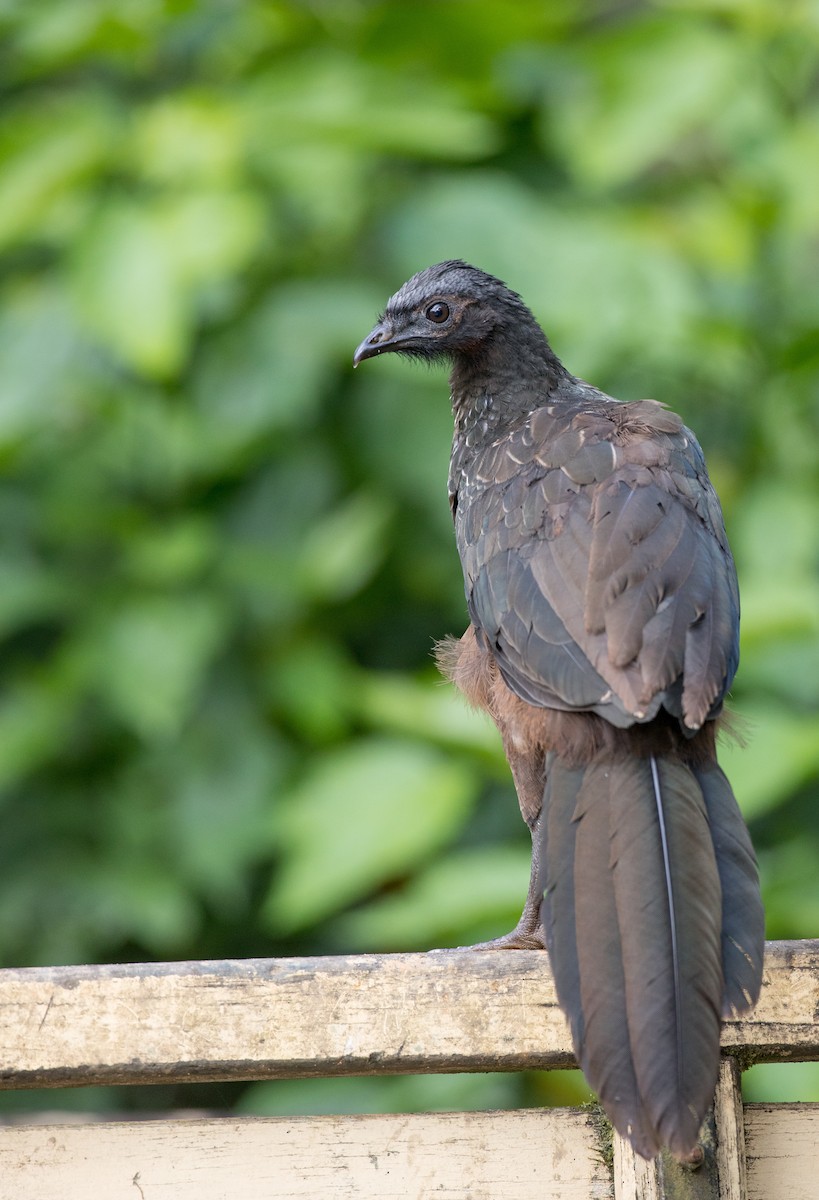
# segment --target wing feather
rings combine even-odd
[[[477,454],[458,503],[456,522],[472,621],[487,634],[509,685],[531,703],[573,708],[609,705],[616,723],[651,719],[663,703],[695,729],[718,710],[738,661],[738,606],[735,574],[716,497],[708,480],[697,443],[674,415],[649,402],[623,406],[601,401],[601,410],[553,407],[532,413],[521,428]]]

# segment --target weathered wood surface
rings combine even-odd
[[[819,1104],[751,1104],[744,1107],[747,1174],[747,1200],[815,1200],[819,1193]]]
[[[742,1101],[740,1072],[736,1061],[726,1057],[721,1061],[720,1070],[714,1105],[714,1118],[717,1140],[715,1157],[719,1187],[719,1200],[747,1200],[747,1173],[744,1116],[744,1110]]]
[[[660,1160],[647,1161],[635,1154],[626,1140],[615,1133],[613,1145],[613,1184],[615,1200],[664,1200]]]
[[[557,1004],[546,954],[535,952],[455,952],[426,954],[0,970],[0,1087],[17,1087],[273,1078],[316,1075],[502,1070],[573,1065],[568,1029]],[[750,1016],[725,1024],[723,1047],[739,1048],[744,1065],[754,1061],[819,1058],[815,1015],[819,1008],[819,941],[768,943],[763,995]]]
[[[615,1133],[613,1167],[615,1200],[742,1200],[746,1200],[745,1179],[745,1146],[739,1069],[733,1059],[725,1056],[721,1062],[714,1107],[704,1123],[699,1140],[702,1159],[695,1168],[681,1164],[666,1150],[654,1161],[648,1162],[636,1155],[627,1141]]]
[[[591,1116],[579,1110],[563,1109],[534,1112],[456,1113],[400,1116],[231,1119],[72,1126],[60,1125],[0,1129],[0,1196],[5,1200],[187,1200],[333,1200],[355,1196],[356,1200],[465,1200],[611,1200],[611,1175],[603,1162]]]
[[[0,1197],[4,1200],[89,1200],[252,1200],[343,1200],[419,1200],[433,1195],[448,1200],[626,1200],[652,1200],[678,1192],[663,1192],[662,1167],[641,1162],[614,1187],[591,1116],[581,1110],[559,1110],[366,1117],[265,1118],[9,1127],[0,1129]],[[744,1111],[748,1169],[747,1200],[814,1200],[819,1192],[819,1105],[748,1105]],[[732,1196],[720,1187],[719,1200]]]
[[[465,953],[365,956],[0,971],[0,1086],[38,1086],[162,1080],[213,1080],[316,1075],[427,1072],[443,1070],[485,1070],[572,1064],[570,1041],[543,954],[513,952],[488,954]]]

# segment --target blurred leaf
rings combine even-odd
[[[452,546],[452,561],[456,579],[458,568],[452,535],[452,521],[445,491],[452,432],[452,417],[443,373],[434,369],[428,377],[419,373],[417,367],[384,356],[373,370],[358,373],[349,419],[351,428],[358,441],[358,451],[370,474],[380,483],[382,490],[391,497],[399,497],[405,506],[423,512]],[[369,327],[366,320],[360,327],[362,337]]]
[[[59,613],[64,610],[72,593],[67,581],[41,563],[20,555],[4,554],[0,550],[0,637],[18,628]]]
[[[653,164],[696,153],[713,125],[714,115],[736,98],[734,84],[741,48],[737,40],[699,23],[648,19],[597,35],[587,44],[585,66],[572,85],[552,97],[560,105],[552,127],[569,162],[584,178],[598,185],[622,183]]]
[[[173,952],[175,948],[193,935],[201,920],[201,915],[184,883],[171,875],[160,865],[153,866],[145,861],[137,864],[112,860],[104,867],[94,872],[87,881],[84,900],[94,906],[98,935],[108,940],[133,939],[144,943],[156,955],[163,956]]]
[[[0,703],[0,788],[5,788],[28,772],[40,766],[43,760],[63,748],[71,724],[72,714],[71,709],[60,689],[41,677],[6,688]]]
[[[783,635],[792,639],[796,635],[812,634],[819,637],[819,579],[782,574],[743,575],[742,602],[742,644],[751,650],[758,644]]]
[[[819,716],[801,717],[782,707],[746,704],[736,710],[747,724],[743,732],[748,743],[743,747],[728,741],[719,749],[720,762],[731,782],[746,819],[751,819],[776,807],[807,781],[819,774]]]
[[[168,835],[170,855],[184,878],[215,903],[241,913],[249,900],[248,870],[270,854],[270,811],[283,774],[283,757],[279,742],[237,698],[224,695],[199,724],[191,730],[185,744],[174,752],[176,771],[169,772],[166,764],[160,764],[171,777],[174,788],[168,802]]]
[[[109,855],[103,860],[70,842],[38,864],[50,886],[45,888],[38,872],[32,873],[30,861],[21,869],[17,863],[5,866],[6,884],[0,896],[0,922],[5,927],[21,927],[27,938],[23,944],[14,946],[15,956],[26,965],[57,964],[92,960],[94,945],[144,944],[149,955],[161,957],[170,955],[198,932],[202,915],[189,889],[164,866],[142,859],[137,862]]]
[[[498,846],[463,851],[448,856],[420,872],[403,888],[344,916],[337,926],[342,941],[354,949],[371,950],[409,950],[424,949],[454,939],[471,942],[505,934],[516,925],[525,901],[529,878],[530,852],[527,847]]]
[[[761,856],[760,867],[766,906],[766,934],[768,938],[812,938],[819,926],[819,895],[815,886],[816,866],[819,849],[816,839],[805,830],[795,837],[790,830],[790,838],[784,835],[781,843]]]
[[[732,541],[744,569],[753,580],[781,580],[782,575],[789,582],[806,580],[811,577],[817,584],[817,558],[816,531],[819,520],[819,494],[805,490],[790,479],[763,477],[745,498],[732,523]],[[786,593],[781,600],[788,602]]]
[[[178,184],[188,189],[193,180],[209,183],[224,183],[232,181],[241,174],[243,142],[245,136],[243,112],[240,106],[225,97],[204,90],[167,95],[138,115],[135,137],[137,164],[145,175],[155,181]]]
[[[37,6],[37,11],[20,23],[20,48],[26,59],[38,66],[58,67],[86,57],[93,60],[98,56],[113,63],[126,63],[132,68],[140,61],[139,53],[150,48],[153,40],[167,33],[167,8],[140,0],[126,0],[122,3],[113,3],[109,0],[89,4],[84,0],[45,0]]]
[[[203,675],[220,643],[225,628],[226,614],[219,601],[200,595],[176,597],[145,597],[123,606],[110,616],[98,632],[98,684],[122,720],[136,732],[146,738],[170,736],[176,733],[187,719]]]
[[[440,677],[422,681],[399,674],[383,672],[360,675],[355,692],[355,708],[375,727],[388,732],[415,737],[481,753],[500,764],[504,778],[509,774],[496,727],[487,714],[470,709],[453,686]]]
[[[77,250],[75,281],[78,306],[92,331],[117,355],[149,375],[171,375],[181,365],[191,331],[192,319],[187,293],[175,268],[165,229],[155,217],[135,205],[123,204],[105,208]]]
[[[75,269],[76,300],[90,327],[117,355],[146,374],[161,377],[175,373],[184,360],[197,316],[197,287],[240,267],[256,247],[262,235],[262,212],[258,200],[249,192],[212,191],[179,196],[154,205],[123,203],[106,207],[77,250]]]
[[[473,774],[465,767],[447,760],[423,745],[383,740],[360,741],[322,758],[293,793],[281,802],[276,821],[284,858],[265,905],[265,916],[272,929],[293,932],[326,917],[426,858],[453,835],[468,812],[474,795]]]
[[[16,444],[21,437],[30,437],[50,428],[67,432],[98,406],[100,400],[94,396],[88,353],[66,299],[56,288],[27,286],[6,292],[4,310],[0,318],[0,359],[3,365],[3,387],[0,393],[0,446]]]
[[[509,1074],[430,1075],[389,1078],[361,1078],[277,1081],[252,1085],[243,1095],[235,1111],[257,1116],[408,1112],[466,1111],[512,1107],[515,1103],[520,1076]]]
[[[6,1090],[0,1094],[0,1112],[11,1113],[19,1120],[22,1114],[29,1113],[33,1114],[44,1111],[88,1114],[90,1120],[98,1119],[100,1113],[117,1109],[117,1092],[113,1086],[98,1086],[71,1089],[33,1089],[23,1092]]]
[[[261,432],[309,425],[314,419],[322,393],[340,362],[349,363],[363,327],[371,321],[377,302],[373,292],[354,281],[304,280],[271,294],[239,328],[212,343],[197,374],[196,389],[200,411],[229,443],[240,443],[258,436]]]
[[[15,114],[7,108],[0,141],[0,247],[24,236],[42,237],[59,218],[59,210],[75,206],[83,184],[99,170],[110,152],[113,134],[107,105],[100,95],[89,94],[86,98],[50,99],[46,104],[20,108]]]
[[[226,189],[203,189],[193,193],[176,195],[157,206],[156,215],[166,246],[166,252],[172,260],[181,286],[191,291],[198,286],[213,282],[224,284],[226,276],[249,261],[259,250],[264,238],[271,233],[261,199],[249,189]]]
[[[768,633],[752,643],[742,662],[741,680],[743,692],[772,693],[777,700],[795,708],[819,709],[819,637],[780,639]]]
[[[819,1094],[819,1063],[777,1063],[757,1064],[742,1073],[742,1091],[744,1103],[777,1103],[814,1102]]]
[[[133,536],[126,548],[128,571],[137,582],[153,585],[172,585],[186,581],[199,573],[212,560],[217,544],[215,531],[203,516],[192,515]]]
[[[285,721],[294,723],[309,739],[330,740],[343,736],[347,732],[351,707],[358,689],[358,674],[342,653],[338,643],[324,635],[314,634],[308,639],[294,640],[284,647],[275,646],[275,656],[270,667],[269,690]]]
[[[454,90],[443,81],[422,77],[417,82],[379,67],[330,53],[312,52],[307,59],[296,59],[285,64],[254,87],[249,96],[257,125],[258,153],[274,156],[278,145],[315,140],[388,152],[433,157],[465,159],[482,156],[493,150],[498,140],[492,122],[485,116],[466,107]]]
[[[301,551],[298,567],[302,584],[307,594],[325,599],[342,600],[358,591],[374,574],[386,550],[386,539],[392,508],[386,497],[360,492],[341,504],[310,531]]]

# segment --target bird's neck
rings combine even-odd
[[[492,441],[514,427],[523,416],[545,403],[561,382],[571,377],[552,350],[544,334],[532,318],[532,326],[522,329],[518,326],[508,332],[502,329],[479,345],[455,356],[450,377],[451,396],[456,436],[466,439],[472,447]]]

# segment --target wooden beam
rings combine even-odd
[[[753,1104],[745,1106],[744,1119],[747,1160],[748,1200],[815,1200],[819,1189],[819,1104],[796,1103],[771,1105]]]
[[[468,1196],[473,1200],[611,1200],[611,1179],[600,1150],[592,1116],[582,1110],[563,1109],[529,1112],[455,1113],[368,1117],[259,1118],[10,1127],[0,1130],[0,1174],[3,1195],[20,1200],[87,1200],[96,1196],[111,1200],[270,1200],[343,1200],[404,1200],[432,1196],[447,1200]]]
[[[664,1200],[661,1160],[657,1159],[648,1162],[633,1151],[628,1141],[615,1132],[613,1136],[613,1178],[614,1200]]]
[[[700,1200],[746,1200],[745,1146],[739,1070],[734,1060],[726,1056],[721,1061],[714,1106],[705,1119],[699,1135],[699,1158],[682,1164],[666,1149],[656,1160],[647,1162],[634,1152],[626,1140],[614,1133],[614,1200]]]
[[[719,1200],[747,1200],[747,1178],[744,1112],[742,1101],[740,1072],[735,1059],[724,1057],[721,1062],[718,1083],[715,1095],[714,1114],[716,1137],[716,1158]]]
[[[612,1200],[613,1184],[592,1115],[581,1109],[397,1115],[374,1117],[232,1118],[91,1124],[42,1124],[0,1128],[0,1173],[4,1194],[19,1200],[83,1200],[97,1196],[112,1200],[300,1200],[343,1200],[396,1200],[435,1195],[450,1200],[468,1195],[475,1200]],[[746,1105],[745,1131],[748,1159],[748,1200],[814,1200],[819,1172],[819,1105]],[[662,1190],[660,1166],[637,1161],[638,1178],[620,1180],[617,1196],[641,1200],[679,1194]]]
[[[502,1070],[573,1066],[569,1032],[557,1003],[546,954],[520,951],[471,952],[454,951],[425,954],[18,969],[0,971],[0,1085],[8,1088],[321,1076]],[[763,995],[751,1015],[725,1025],[722,1046],[736,1049],[744,1066],[754,1061],[819,1058],[815,1019],[819,1006],[819,941],[768,944]]]
[[[773,941],[766,944],[762,994],[755,1008],[745,1016],[725,1023],[722,1036],[722,1046],[726,1049],[737,1049],[743,1068],[756,1062],[773,1061],[810,1061],[819,1059],[819,1041],[817,1037],[816,1014],[819,1010],[819,939],[794,941]]]
[[[572,1065],[570,1037],[556,998],[545,955],[535,952],[418,954],[36,969],[0,971],[0,1084],[7,1087],[266,1078],[318,1075],[490,1070]]]

